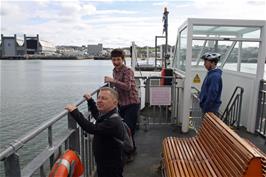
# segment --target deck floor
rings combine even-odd
[[[166,137],[170,136],[185,137],[191,136],[195,135],[195,133],[191,131],[192,132],[186,134],[182,134],[179,127],[167,125],[160,125],[162,126],[156,125],[158,126],[150,127],[146,132],[142,129],[141,129],[137,131],[135,137],[137,149],[137,153],[133,162],[128,163],[125,167],[124,172],[124,177],[160,177],[161,173],[159,169],[160,165],[161,155],[161,150],[162,140]]]
[[[124,177],[161,177],[160,167],[161,155],[161,146],[163,138],[170,136],[183,137],[190,137],[195,135],[195,131],[191,130],[187,133],[181,133],[181,128],[177,126],[163,125],[158,125],[149,127],[148,131],[144,131],[143,128],[137,131],[135,136],[137,148],[137,153],[133,162],[128,163],[125,167],[124,172]],[[244,128],[240,128],[239,130],[235,130],[240,136],[250,141],[263,151],[266,154],[266,147],[265,140],[260,136],[256,135],[246,132]]]

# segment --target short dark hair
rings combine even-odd
[[[121,49],[116,48],[118,49],[113,49],[111,53],[111,57],[121,57],[124,61],[125,57],[125,54],[123,50]]]
[[[100,91],[109,91],[114,99],[118,100],[119,97],[117,91],[112,88],[108,87],[104,87],[100,88]]]

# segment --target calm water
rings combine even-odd
[[[79,100],[85,92],[92,91],[103,83],[103,76],[112,74],[112,66],[111,61],[105,61],[83,60],[78,61],[74,60],[66,61],[49,61],[37,60],[27,61],[0,61],[1,67],[1,108],[0,131],[0,147],[2,147],[13,140],[17,138],[51,117],[61,112],[66,104]]]
[[[0,105],[1,109],[0,114],[0,149],[4,148],[9,143],[35,128],[47,120],[61,112],[67,103],[73,103],[79,100],[85,92],[91,92],[103,84],[103,77],[106,75],[112,75],[112,69],[113,67],[111,61],[104,60],[100,61],[88,60],[71,60],[63,61],[53,60],[45,61],[41,60],[21,61],[15,60],[17,61],[0,61],[0,66],[1,70],[0,74],[1,84]],[[47,146],[47,130],[40,137],[23,147],[23,151],[19,151],[22,166],[35,155],[27,155],[41,150]],[[57,123],[56,129],[63,129],[67,128],[66,123]],[[3,176],[3,163],[0,163],[0,176]]]

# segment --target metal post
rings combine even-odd
[[[44,167],[45,166],[41,165],[40,170],[40,177],[46,177],[45,170],[44,171]]]
[[[19,155],[17,153],[13,153],[13,154],[7,157],[4,162],[5,168],[5,173],[6,177],[21,177],[21,174],[19,160]]]
[[[79,141],[80,143],[79,136],[79,129],[77,128],[77,124],[75,120],[72,117],[70,113],[68,113],[68,128],[71,129],[75,129],[75,133],[72,134],[69,138],[69,148],[75,151],[79,154],[80,154],[80,145]]]
[[[52,130],[52,126],[49,126],[48,129],[48,138],[49,148],[53,147],[53,139]]]
[[[137,54],[135,42],[132,42],[132,46],[131,61],[131,66],[134,71],[135,71],[135,69],[137,62]]]
[[[145,105],[146,107],[149,103],[149,95],[150,91],[149,93],[150,85],[150,79],[149,76],[146,80],[145,85]]]
[[[163,15],[164,23],[164,30],[163,30],[165,33],[165,48],[164,57],[165,61],[164,63],[164,67],[167,68],[167,57],[166,57],[168,53],[167,50],[168,52],[168,18],[169,10],[168,12],[166,7],[165,6]]]
[[[157,70],[157,36],[155,36],[155,70]]]

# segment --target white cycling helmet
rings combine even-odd
[[[217,60],[215,61],[219,61],[221,56],[221,54],[217,53],[205,53],[205,54],[201,56],[201,59],[212,61]]]

